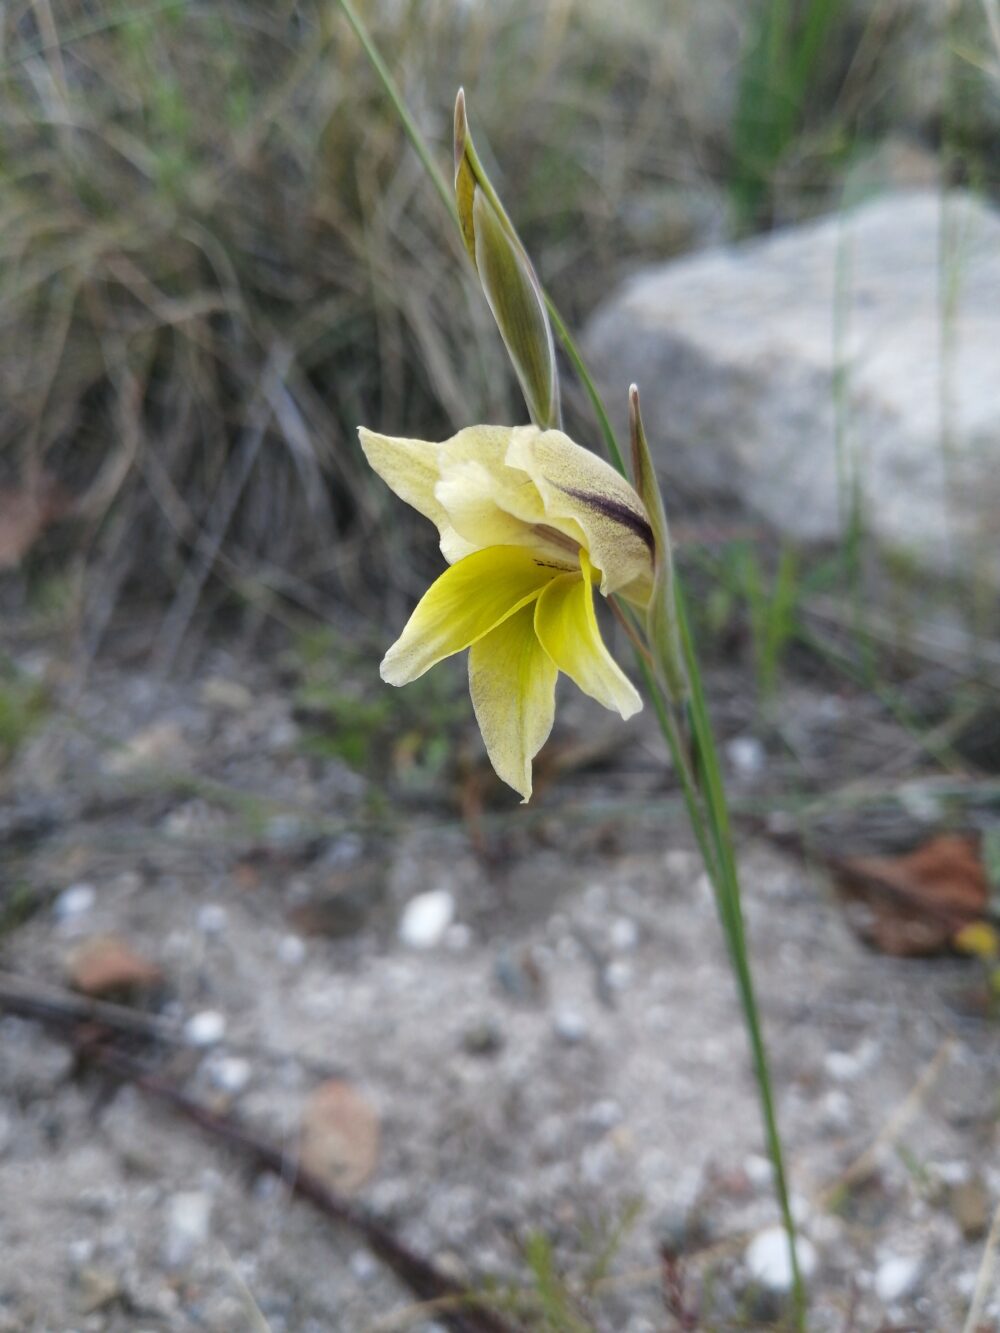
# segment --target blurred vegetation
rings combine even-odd
[[[354,434],[358,422],[437,437],[473,420],[523,420],[523,409],[495,330],[445,215],[335,0],[165,0],[145,6],[21,0],[0,12],[0,388],[0,489],[37,515],[21,577],[4,590],[8,606],[69,568],[77,616],[93,648],[127,593],[160,609],[153,644],[160,661],[172,661],[194,615],[232,604],[326,612],[334,600],[390,616],[427,581],[433,544],[363,472]],[[445,168],[451,160],[451,99],[460,81],[472,90],[475,139],[502,194],[517,200],[518,226],[557,302],[573,325],[634,266],[741,230],[836,205],[846,164],[896,129],[946,153],[952,175],[988,183],[995,178],[997,104],[980,4],[949,6],[816,0],[635,1],[618,14],[594,0],[488,5],[449,0],[372,0],[359,8]],[[586,442],[594,433],[579,399],[569,395],[566,425]]]
[[[0,770],[10,763],[25,742],[44,719],[49,709],[49,695],[43,683],[25,674],[6,659],[0,658]]]
[[[408,690],[372,689],[371,662],[379,653],[374,644],[322,627],[299,635],[292,655],[299,681],[294,697],[295,715],[303,730],[303,750],[322,759],[335,757],[366,776],[383,780],[392,778],[396,787],[406,790],[435,789],[447,775],[453,757],[456,737],[468,724],[467,683],[460,663],[454,662],[413,682]]]

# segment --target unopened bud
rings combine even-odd
[[[512,362],[533,421],[543,429],[561,427],[560,392],[553,337],[541,287],[529,257],[480,162],[469,133],[463,91],[459,89],[455,111],[455,188],[460,226],[465,244],[478,272],[483,290]]]

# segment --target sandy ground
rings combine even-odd
[[[40,982],[63,984],[81,944],[112,930],[164,970],[159,1014],[222,1041],[163,1054],[161,1073],[285,1147],[293,1174],[303,1110],[318,1082],[345,1079],[380,1119],[378,1162],[358,1196],[409,1244],[468,1281],[525,1280],[524,1244],[543,1232],[595,1328],[620,1333],[667,1333],[657,1262],[658,1239],[710,1247],[685,1263],[687,1287],[707,1330],[745,1313],[773,1317],[776,1301],[754,1290],[752,1246],[776,1220],[746,1044],[706,881],[682,827],[650,776],[601,771],[584,794],[638,795],[594,814],[549,792],[543,820],[511,810],[477,843],[453,812],[413,811],[377,838],[363,829],[373,792],[343,764],[306,758],[286,694],[248,668],[222,658],[182,686],[104,667],[29,742],[7,774],[3,895],[41,895],[35,915],[2,937],[0,966]],[[967,1003],[976,965],[955,961],[897,962],[868,952],[854,940],[821,875],[759,841],[740,847],[746,906],[798,1212],[812,1255],[813,1330],[961,1329],[981,1259],[983,1220],[1000,1197],[997,1145],[997,1029]],[[233,1153],[136,1092],[75,1067],[70,1052],[35,1023],[7,1016],[0,1025],[0,1330],[249,1330],[249,1292],[273,1333],[439,1328],[358,1241],[291,1198],[287,1179],[252,1174]],[[430,948],[413,948],[398,937],[406,904],[425,890],[445,891],[455,915]],[[600,1289],[586,1294],[585,1279],[621,1218],[630,1219]],[[869,1169],[833,1199],[844,1172],[870,1149]],[[985,1327],[998,1328],[1000,1292],[993,1294]]]

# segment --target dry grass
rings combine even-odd
[[[406,598],[427,580],[394,554],[412,535],[377,523],[387,499],[367,482],[354,439],[357,422],[436,435],[475,420],[520,420],[524,414],[492,322],[443,213],[335,0],[159,0],[144,6],[113,0],[13,0],[0,17],[0,488],[54,526],[28,562],[29,579],[50,554],[75,573],[71,593],[91,647],[99,643],[124,593],[140,592],[159,613],[154,645],[162,662],[172,661],[196,613],[249,602],[257,612],[384,605],[384,594]],[[362,9],[418,120],[448,165],[452,97],[459,81],[469,88],[475,138],[555,299],[574,324],[629,267],[724,227],[739,54],[754,40],[741,5],[659,4],[638,0],[618,19],[595,0],[490,5],[450,0],[374,0]],[[808,184],[812,208],[834,181],[830,174]],[[570,397],[567,423],[585,438],[584,417]]]

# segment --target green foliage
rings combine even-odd
[[[26,740],[42,721],[48,712],[49,704],[48,694],[43,684],[19,672],[8,662],[0,661],[0,768],[9,763],[17,753]]]
[[[431,672],[401,691],[373,681],[376,650],[364,644],[347,641],[325,627],[300,636],[296,655],[301,680],[295,696],[296,712],[304,728],[303,747],[308,754],[337,758],[362,773],[382,778],[391,777],[408,786],[422,786],[439,780],[447,770],[457,736],[468,723],[466,688],[453,671],[445,669]]]
[[[732,129],[733,174],[731,192],[739,226],[746,227],[766,220],[775,171],[806,129],[806,115],[814,101],[818,74],[828,63],[834,28],[846,16],[846,0],[758,0],[751,7],[751,31],[741,73]],[[837,145],[837,131],[832,125],[827,131],[832,145]]]
[[[705,605],[709,628],[717,634],[727,632],[738,617],[744,614],[750,631],[758,690],[762,702],[767,702],[773,695],[784,654],[798,634],[798,613],[804,583],[796,553],[788,546],[780,552],[774,572],[769,576],[755,548],[748,543],[738,542],[729,547],[713,572],[714,585]]]

